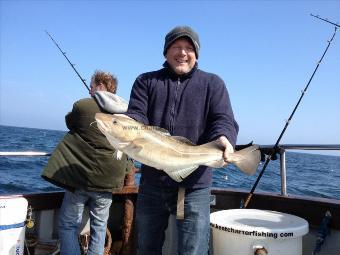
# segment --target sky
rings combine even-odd
[[[226,82],[236,119],[240,127],[237,144],[253,142],[260,144],[274,144],[295,106],[334,32],[334,27],[309,15],[313,13],[340,24],[340,1],[156,1],[34,1],[0,0],[0,125],[4,125],[59,130],[67,130],[64,120],[65,114],[71,110],[74,102],[89,95],[84,85],[45,32],[50,33],[88,84],[95,70],[109,71],[118,77],[119,83],[117,94],[128,100],[134,80],[141,73],[160,69],[164,61],[163,50],[165,34],[178,25],[189,25],[199,34],[201,45],[200,55],[198,61],[200,69],[217,74]],[[331,44],[281,141],[284,144],[340,144],[340,28]]]

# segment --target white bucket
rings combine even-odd
[[[25,223],[28,203],[26,199],[20,196],[0,197],[0,255],[22,255],[24,251],[25,227]]]
[[[253,209],[233,209],[214,212],[210,216],[210,223],[212,231],[213,255],[233,255],[237,254],[248,255],[253,255],[257,249],[267,250],[267,254],[284,255],[302,255],[302,236],[308,233],[308,222],[302,218],[292,215],[279,212]]]

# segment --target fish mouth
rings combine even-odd
[[[119,147],[120,143],[119,139],[118,139],[112,135],[111,136],[110,130],[111,132],[111,127],[109,123],[113,123],[111,122],[115,119],[110,115],[101,113],[97,113],[95,116],[96,121],[98,129],[103,133],[111,145],[115,148]]]
[[[97,126],[100,131],[106,136],[106,135],[110,130],[110,128],[108,124],[109,121],[112,121],[110,117],[109,117],[105,114],[100,113],[96,113],[95,116],[95,120],[97,120],[93,123],[97,123]]]

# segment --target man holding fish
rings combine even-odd
[[[233,153],[239,126],[235,121],[228,93],[224,83],[221,78],[214,74],[199,70],[197,60],[199,56],[200,43],[197,33],[187,26],[177,26],[166,35],[163,54],[166,59],[162,69],[142,74],[137,78],[132,88],[128,110],[126,115],[146,125],[158,126],[167,130],[173,136],[179,136],[187,138],[191,143],[199,145],[214,141],[224,147],[223,157],[226,162],[229,156]],[[137,204],[138,254],[142,255],[161,254],[167,226],[170,214],[178,214],[177,202],[184,195],[184,219],[177,219],[178,254],[197,255],[207,254],[209,246],[210,187],[212,182],[212,169],[207,166],[200,166],[181,182],[176,182],[164,172],[143,164],[141,168],[141,178]]]

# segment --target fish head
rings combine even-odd
[[[96,113],[95,117],[97,125],[99,129],[106,137],[112,146],[117,149],[121,149],[119,147],[123,144],[129,143],[130,142],[137,138],[141,129],[139,125],[142,125],[129,117],[123,114],[113,114]]]

